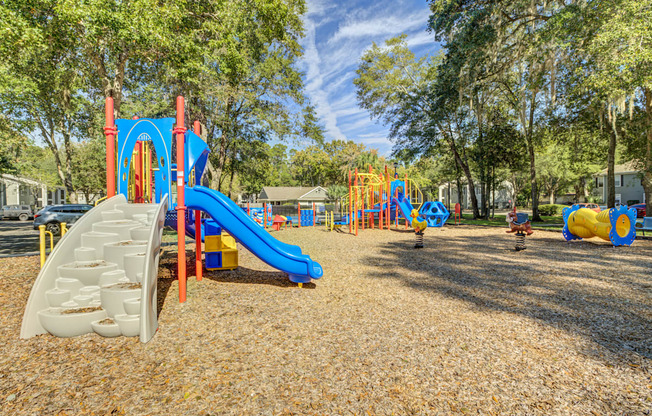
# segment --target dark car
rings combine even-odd
[[[7,205],[2,207],[0,214],[0,218],[5,219],[17,219],[21,221],[26,221],[34,217],[33,211],[29,205]]]
[[[39,225],[45,225],[47,230],[56,235],[60,234],[61,230],[60,224],[64,222],[68,226],[74,223],[93,207],[92,205],[82,204],[70,204],[68,205],[54,205],[46,207],[34,215],[34,229],[38,229]]]
[[[646,216],[646,204],[644,203],[638,203],[640,204],[635,204],[628,207],[631,208],[635,208],[637,211],[637,218],[642,218]]]

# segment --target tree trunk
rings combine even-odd
[[[644,93],[646,100],[647,137],[646,144],[646,151],[645,156],[643,177],[641,182],[644,189],[646,205],[646,216],[652,216],[652,89],[644,88]]]
[[[212,163],[208,159],[207,165],[207,169],[210,175],[209,187],[212,189],[217,189],[219,182],[217,178],[218,178],[218,174]]]
[[[533,127],[536,98],[536,90],[533,90],[529,111],[529,124],[526,133],[526,139],[530,164],[530,178],[531,188],[532,210],[533,212],[532,221],[541,221],[541,218],[538,209],[539,202],[538,201],[539,196],[536,178],[535,153],[533,135]]]
[[[233,184],[235,169],[231,169],[228,191],[228,197],[231,198],[232,196],[232,192]]]
[[[456,161],[467,179],[472,206],[473,212],[473,218],[476,219],[480,217],[480,215],[478,207],[478,203],[475,192],[475,187],[474,183],[469,166],[464,161],[461,157],[458,151],[454,141],[451,136],[447,138],[447,139]]]
[[[585,195],[586,184],[585,179],[584,177],[580,177],[574,187],[575,194],[573,202],[576,204],[580,202],[580,197],[584,197]],[[588,201],[584,201],[582,202],[586,202]]]
[[[459,173],[459,167],[456,163],[456,168],[457,176],[456,174],[457,196],[458,202],[460,205],[460,209],[462,212],[463,206],[463,192],[461,180],[461,177]]]
[[[491,169],[491,185],[490,194],[492,199],[491,206],[491,218],[494,218],[495,208],[495,191],[496,187],[495,180],[495,169],[493,166]]]
[[[607,207],[615,207],[616,198],[615,197],[615,154],[617,142],[617,121],[616,119],[617,115],[614,109],[610,126],[611,131],[608,150],[607,161]]]

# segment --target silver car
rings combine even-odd
[[[54,205],[46,207],[34,215],[34,229],[38,229],[39,225],[45,225],[47,230],[51,232],[54,235],[60,235],[61,231],[61,223],[65,223],[68,226],[74,223],[93,207],[92,205],[82,204],[70,204],[66,205]]]
[[[21,221],[26,221],[33,218],[33,211],[29,205],[7,205],[2,207],[2,210],[0,210],[0,219],[17,219]]]

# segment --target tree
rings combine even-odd
[[[359,105],[370,112],[371,117],[382,121],[390,126],[390,135],[396,142],[395,151],[405,150],[411,154],[416,155],[426,152],[440,140],[444,140],[467,179],[475,217],[479,216],[478,206],[475,194],[475,187],[465,148],[467,141],[465,133],[468,132],[468,112],[451,107],[452,90],[445,87],[446,81],[441,78],[437,70],[440,58],[424,57],[417,59],[407,46],[406,35],[386,40],[384,49],[375,44],[362,56],[360,65],[356,72],[357,76],[354,80]]]
[[[65,21],[56,10],[56,1],[45,1],[37,8],[21,1],[8,1],[0,5],[1,26],[6,30],[0,40],[0,88],[0,104],[12,124],[21,126],[21,131],[36,131],[50,150],[55,160],[58,174],[72,201],[77,202],[72,180],[72,165],[73,141],[83,129],[79,122],[88,110],[88,102],[83,90],[83,80],[79,72],[80,61],[75,53],[76,38]]]
[[[189,30],[191,18],[187,17],[187,3],[179,1],[138,0],[121,2],[98,0],[65,0],[54,2],[51,8],[59,18],[61,25],[71,31],[70,35],[75,41],[73,48],[81,59],[79,69],[86,77],[92,90],[98,92],[100,97],[113,97],[115,117],[119,116],[124,94],[124,86],[140,78],[150,78],[161,66],[161,61],[178,59],[176,47],[191,42]]]
[[[585,61],[579,63],[576,70],[585,76],[585,86],[598,93],[603,100],[603,106],[611,136],[610,138],[608,168],[608,205],[612,207],[615,202],[614,168],[617,143],[622,134],[618,121],[619,114],[625,118],[627,112],[632,117],[637,100],[641,103],[645,114],[645,130],[646,138],[641,157],[637,158],[642,174],[642,182],[645,192],[648,210],[652,210],[652,24],[652,11],[649,1],[627,0],[606,0],[592,5],[585,5],[576,9],[575,20],[581,20],[584,25],[577,29],[588,37],[584,49]]]
[[[86,203],[92,203],[106,190],[106,175],[105,142],[103,138],[97,137],[81,143],[75,146],[73,161],[74,170],[73,179],[73,184],[77,192],[82,193],[85,197]]]
[[[0,174],[5,173],[16,173],[16,165],[18,158],[21,153],[21,149],[25,146],[27,141],[26,137],[14,129],[9,119],[1,113],[0,116]]]
[[[303,82],[295,64],[302,53],[298,40],[303,32],[302,14],[306,11],[304,0],[260,2],[240,1],[229,3],[214,1],[188,3],[191,19],[190,41],[181,45],[184,52],[177,60],[168,60],[166,78],[174,88],[186,91],[190,119],[198,119],[204,126],[206,140],[211,149],[209,169],[211,186],[219,190],[225,182],[223,175],[234,152],[233,145],[241,138],[246,137],[248,142],[276,140],[303,139],[319,142],[323,139],[323,131],[303,93]]]
[[[447,57],[443,63],[450,75],[451,83],[457,87],[460,97],[472,96],[477,90],[490,91],[495,88],[500,96],[497,100],[509,106],[526,143],[529,160],[533,220],[539,220],[538,207],[538,195],[536,175],[535,134],[534,128],[537,112],[545,100],[545,88],[550,87],[549,104],[555,104],[555,75],[559,52],[550,40],[541,33],[547,22],[564,6],[563,2],[511,0],[499,2],[440,0],[429,0],[431,11],[429,28],[435,35],[435,39],[443,42]],[[483,124],[478,120],[480,129]]]

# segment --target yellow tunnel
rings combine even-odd
[[[635,237],[635,221],[636,215],[635,210],[628,210],[626,206],[614,208],[597,213],[591,209],[583,208],[574,205],[564,209],[564,215],[565,225],[563,233],[566,240],[570,240],[580,238],[586,238],[599,237],[607,241],[611,241],[615,246],[624,245],[630,245],[633,241]]]

